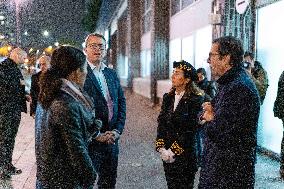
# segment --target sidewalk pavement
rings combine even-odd
[[[154,150],[154,142],[156,135],[156,130],[157,124],[156,120],[159,113],[159,108],[152,108],[149,100],[136,94],[131,94],[126,90],[127,106],[127,117],[125,129],[120,142],[120,149],[118,173],[117,185],[117,189],[167,189],[161,161],[158,155]],[[13,158],[13,162],[15,166],[22,169],[23,173],[19,175],[13,175],[11,181],[0,181],[0,189],[31,189],[35,188],[35,179],[36,171],[34,147],[34,120],[27,114],[22,114],[22,119],[18,134],[16,138],[16,143]],[[284,188],[284,181],[281,180],[279,176],[279,163],[265,156],[258,155],[258,160],[256,166],[256,189],[279,189]],[[196,185],[198,182],[199,172],[196,176]]]

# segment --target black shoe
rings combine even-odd
[[[0,179],[3,180],[7,180],[11,179],[11,175],[10,175],[6,173],[1,173],[0,175]]]
[[[9,173],[13,175],[17,175],[22,173],[22,170],[17,168],[13,166],[8,170]]]

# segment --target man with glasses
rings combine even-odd
[[[126,117],[126,101],[117,75],[114,70],[109,68],[103,63],[103,59],[106,53],[106,39],[100,34],[93,33],[86,36],[85,43],[84,52],[87,58],[88,64],[88,71],[84,87],[85,91],[93,98],[96,110],[96,118],[102,120],[102,127],[101,132],[105,133],[103,138],[99,140],[94,140],[90,145],[90,153],[95,167],[98,173],[98,180],[97,184],[99,189],[111,189],[115,188],[117,174],[118,158],[118,140],[123,131]]]
[[[204,142],[203,164],[200,175],[199,189],[218,188],[239,188],[254,189],[255,175],[256,145],[257,140],[256,136],[258,119],[260,107],[260,99],[255,84],[246,72],[242,66],[243,56],[243,50],[241,42],[237,39],[233,37],[222,37],[213,41],[208,60],[213,76],[217,79],[218,87],[218,92],[211,102],[207,102],[203,104],[203,114],[201,118],[206,121],[203,127],[205,141]]]

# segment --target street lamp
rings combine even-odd
[[[43,36],[48,37],[49,36],[49,32],[46,30],[44,30],[43,35]]]

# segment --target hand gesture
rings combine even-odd
[[[203,110],[204,112],[202,118],[207,121],[212,121],[214,118],[214,111],[213,107],[210,102],[205,102],[204,104],[203,102],[202,108],[203,106]]]

